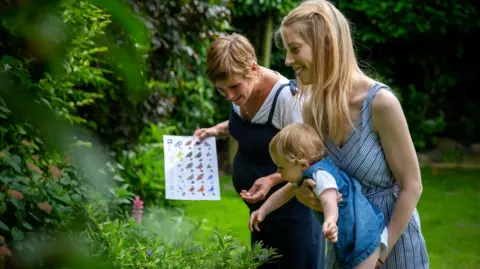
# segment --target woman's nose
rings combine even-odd
[[[287,52],[286,54],[285,61],[285,65],[290,66],[293,64],[293,60],[291,56],[290,57],[290,53]]]
[[[227,88],[225,94],[226,99],[229,101],[231,101],[234,97],[234,91],[230,89]]]

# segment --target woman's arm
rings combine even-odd
[[[420,171],[415,149],[409,132],[408,125],[401,106],[397,98],[391,92],[384,90],[380,90],[376,95],[373,101],[372,110],[372,122],[374,130],[378,133],[386,158],[388,164],[399,185],[399,193],[388,226],[388,249],[381,259],[385,259],[405,229],[416,207],[422,192],[422,184]]]
[[[242,190],[239,194],[244,201],[251,203],[255,203],[264,199],[272,187],[286,180],[282,179],[280,173],[275,173],[270,175],[257,179],[249,190]]]
[[[280,173],[276,172],[277,173],[272,174],[266,177],[270,180],[272,187],[277,185],[286,181],[286,180],[282,178]]]
[[[196,130],[193,135],[197,137],[197,143],[198,143],[202,142],[205,138],[213,136],[228,136],[229,134],[228,125],[229,121],[227,120],[216,125],[208,128],[201,128]]]
[[[218,135],[224,136],[228,136],[229,134],[229,130],[228,126],[229,122],[228,120],[225,121],[220,123],[212,127],[218,130]]]

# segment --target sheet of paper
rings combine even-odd
[[[164,148],[165,168],[166,199],[175,200],[220,200],[219,178],[215,137],[210,137],[203,140],[200,144],[196,144],[196,137],[192,136],[179,136],[163,135]]]

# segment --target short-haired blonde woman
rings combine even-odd
[[[239,143],[239,149],[234,158],[232,178],[234,187],[250,209],[250,213],[258,209],[271,194],[286,184],[285,180],[281,178],[270,156],[268,147],[271,139],[276,135],[278,131],[293,121],[301,121],[301,115],[298,109],[292,109],[291,101],[296,92],[296,87],[292,82],[277,72],[258,65],[254,49],[250,42],[238,33],[217,38],[211,45],[207,54],[207,77],[225,98],[233,103],[229,120],[208,128],[197,129],[194,134],[201,142],[206,136],[230,135]],[[296,200],[293,199],[267,217],[260,225],[260,231],[251,232],[251,244],[262,241],[265,247],[273,247],[283,256],[271,263],[265,264],[259,268],[318,269],[323,268],[323,238],[320,225],[313,215],[313,211]]]

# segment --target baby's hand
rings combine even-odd
[[[327,239],[332,243],[333,243],[337,242],[338,238],[338,228],[335,222],[324,222],[323,225],[322,231]]]
[[[253,233],[253,229],[254,227],[256,231],[260,231],[260,229],[258,226],[258,224],[264,220],[266,214],[265,213],[263,210],[259,209],[259,210],[253,212],[251,215],[249,223],[249,228]]]

